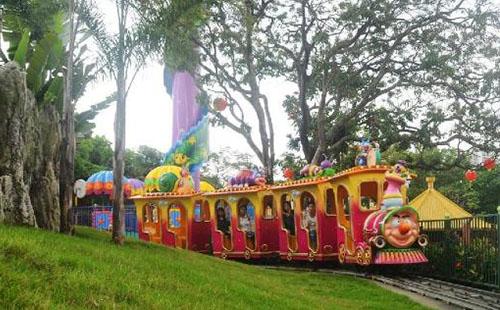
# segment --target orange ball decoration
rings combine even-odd
[[[486,158],[483,163],[483,166],[489,171],[493,170],[496,166],[496,163],[494,159],[490,158]]]
[[[467,170],[465,174],[465,178],[470,182],[474,182],[477,178],[477,172],[473,170]]]
[[[216,98],[213,103],[214,109],[220,112],[224,111],[226,108],[228,104],[227,100],[219,97],[220,98]]]
[[[283,174],[286,179],[291,180],[294,178],[294,173],[292,169],[288,168],[284,169],[284,170]]]

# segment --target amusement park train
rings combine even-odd
[[[333,261],[348,264],[370,265],[375,264],[411,264],[428,262],[421,249],[427,245],[427,236],[420,234],[417,211],[407,204],[406,191],[406,177],[401,174],[401,166],[392,167],[376,165],[356,167],[330,176],[320,175],[268,185],[257,178],[241,184],[231,181],[228,187],[219,190],[209,189],[204,192],[195,192],[187,186],[189,176],[177,171],[178,177],[175,188],[171,185],[168,192],[160,192],[157,183],[152,186],[151,192],[132,198],[136,205],[139,236],[142,240],[214,255],[226,259],[256,259],[270,257],[278,257],[284,260]]]

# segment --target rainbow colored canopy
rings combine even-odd
[[[95,173],[89,177],[86,183],[86,196],[93,195],[106,195],[110,196],[113,192],[113,171],[101,171],[96,173]],[[124,191],[126,196],[129,196],[131,191],[131,186],[128,182],[127,177],[123,179],[124,185]]]

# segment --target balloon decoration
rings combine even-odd
[[[213,105],[215,110],[221,112],[225,110],[227,108],[228,104],[227,100],[219,97],[214,100]]]
[[[333,165],[326,157],[325,155],[325,159],[320,163],[321,168],[323,169],[327,169],[332,167]]]
[[[496,163],[494,159],[492,158],[487,158],[483,161],[483,165],[487,171],[491,171],[492,170],[496,167]]]
[[[284,177],[288,180],[293,180],[294,178],[295,173],[294,172],[291,168],[285,168],[283,172]]]
[[[465,174],[465,178],[470,182],[474,182],[477,178],[477,172],[473,170],[467,170]]]
[[[93,195],[106,195],[110,196],[113,192],[113,171],[101,171],[94,174],[89,177],[86,183],[86,196]],[[130,195],[131,186],[125,177],[123,180],[124,191],[125,195]]]

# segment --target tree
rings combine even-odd
[[[132,178],[143,179],[148,173],[156,167],[161,166],[164,158],[164,154],[156,149],[145,145],[142,145],[138,147],[137,151],[127,149],[125,153],[125,159],[126,163],[125,168],[125,176]]]
[[[124,172],[126,110],[127,95],[144,60],[144,55],[141,51],[141,39],[135,25],[131,23],[133,13],[129,2],[125,0],[115,0],[114,4],[116,8],[118,31],[112,35],[106,27],[102,17],[97,10],[97,6],[93,0],[88,0],[79,13],[85,16],[85,22],[91,31],[98,46],[100,55],[104,62],[104,66],[116,84],[116,111],[114,128],[115,136],[113,163],[113,225],[112,238],[114,242],[120,245],[124,243],[125,228],[124,207],[124,195],[123,186]]]
[[[72,91],[73,79],[73,73],[75,42],[78,25],[75,25],[75,0],[68,0],[69,28],[69,39],[67,55],[66,68],[64,76],[63,106],[62,109],[62,137],[61,150],[60,173],[60,193],[61,215],[61,232],[67,233],[71,233],[72,229],[70,211],[72,207],[73,197],[73,189],[75,162],[75,155],[76,139],[75,134],[74,111]]]
[[[230,177],[235,176],[240,169],[245,168],[253,168],[255,165],[253,156],[249,154],[240,152],[229,147],[225,147],[217,152],[214,152],[210,154],[207,162],[203,166],[202,175],[205,179],[218,188],[225,186]]]
[[[272,72],[270,65],[274,56],[261,37],[265,35],[266,10],[271,1],[171,1],[165,5],[165,1],[155,0],[144,5],[142,17],[146,26],[146,31],[163,53],[169,67],[176,69],[186,69],[191,71],[195,68],[200,68],[196,73],[201,85],[208,92],[199,98],[211,111],[213,116],[212,123],[226,126],[244,137],[248,144],[264,167],[268,178],[272,180],[275,161],[274,138],[274,130],[267,96],[259,89],[263,78]],[[228,99],[229,105],[226,113],[211,108],[210,97],[222,96]],[[257,128],[253,129],[255,123]]]
[[[112,170],[113,166],[113,151],[111,147],[111,142],[107,140],[104,136],[98,136],[94,137],[87,137],[79,139],[75,158],[75,179],[86,179],[91,175],[97,172],[105,170]]]
[[[65,12],[69,3],[63,0],[27,1],[6,0],[1,3],[5,5],[2,17],[2,34],[8,45],[8,60],[15,61],[26,73],[26,83],[35,100],[34,110],[27,111],[28,115],[22,121],[27,135],[24,140],[25,148],[32,148],[25,158],[25,167],[31,167],[26,173],[30,175],[27,186],[30,190],[31,197],[37,217],[37,224],[42,227],[67,232],[71,230],[69,223],[68,209],[72,200],[74,136],[70,127],[73,120],[73,106],[68,106],[68,103],[74,105],[83,93],[86,87],[95,77],[98,71],[93,64],[87,64],[84,29],[78,26],[78,20],[66,20]],[[64,29],[67,24],[71,25],[68,32]],[[60,130],[64,119],[65,129]],[[78,42],[74,41],[79,34]],[[65,51],[68,45],[70,51]],[[66,80],[66,89],[63,87]],[[74,14],[69,14],[71,19]],[[70,136],[65,135],[70,131]],[[60,131],[64,136],[60,137]]]
[[[429,147],[448,145],[466,147],[470,153],[480,149],[498,153],[500,149],[498,105],[498,70],[494,64],[498,62],[498,13],[489,0],[471,2],[450,0],[434,2],[424,1],[389,1],[327,2],[320,0],[294,0],[290,1],[272,1],[265,13],[272,21],[266,34],[271,46],[271,53],[279,58],[278,67],[297,88],[297,95],[289,95],[284,105],[297,131],[297,137],[291,141],[292,146],[302,150],[307,161],[317,163],[322,153],[336,154],[345,150],[349,143],[359,138],[363,130],[374,135],[382,120],[399,132],[397,140],[408,140],[414,144],[423,144]],[[467,152],[456,152],[458,157],[466,156]],[[381,113],[387,117],[378,120]]]

